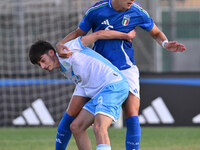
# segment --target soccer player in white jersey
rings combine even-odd
[[[98,2],[92,6],[87,10],[83,19],[80,23],[78,28],[65,37],[64,39],[57,44],[56,48],[58,52],[61,57],[68,57],[69,53],[63,52],[63,49],[69,49],[62,44],[79,36],[86,35],[90,29],[94,32],[100,30],[113,30],[120,31],[126,33],[132,30],[136,27],[139,27],[146,31],[164,48],[169,51],[176,52],[181,52],[186,50],[185,46],[175,41],[168,41],[168,40],[164,33],[160,31],[148,13],[137,3],[132,0],[103,0]],[[131,43],[124,40],[114,39],[112,40],[99,40],[95,42],[93,49],[109,60],[113,64],[123,73],[127,80],[129,84],[130,90],[128,98],[123,105],[123,109],[125,116],[125,120],[127,129],[126,138],[126,150],[139,150],[141,132],[138,115],[140,103],[139,76],[139,72],[137,67],[135,64],[134,54],[134,50]],[[77,97],[71,97],[81,102],[85,98],[76,96]],[[70,112],[74,117],[79,110],[75,110]]]
[[[112,122],[117,120],[120,114],[122,104],[128,96],[129,90],[128,83],[125,78],[119,70],[105,58],[92,50],[84,46],[86,46],[94,42],[99,38],[116,38],[123,38],[129,40],[134,36],[134,32],[127,34],[122,33],[114,31],[99,31],[101,32],[94,33],[87,36],[77,38],[64,44],[71,49],[72,55],[68,58],[60,58],[51,44],[45,41],[38,41],[33,44],[30,49],[29,54],[30,59],[33,64],[37,64],[43,69],[50,71],[57,68],[62,72],[65,76],[76,84],[76,89],[74,94],[83,95],[81,96],[90,98],[75,120],[76,124],[78,123],[82,125],[78,127],[84,132],[81,133],[76,130],[72,130],[77,143],[80,150],[82,147],[87,150],[91,150],[91,145],[84,145],[82,138],[89,141],[85,142],[90,143],[89,139],[85,131],[93,122],[94,124],[94,131],[96,138],[97,150],[105,149],[103,150],[111,150],[110,142],[107,130]],[[66,112],[63,118],[60,123],[58,131],[59,136],[57,136],[57,143],[62,143],[63,139],[61,138],[65,138],[65,132],[63,132],[65,125],[65,119],[69,119],[70,117],[64,118],[69,115]],[[70,118],[72,120],[75,118]],[[102,34],[98,34],[102,32]]]

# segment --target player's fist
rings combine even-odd
[[[68,47],[61,43],[58,43],[56,46],[56,51],[57,51],[59,56],[63,58],[68,58],[72,55],[72,51],[71,53]],[[65,50],[69,51],[69,52],[63,51]]]
[[[132,40],[136,35],[136,34],[135,30],[133,30],[128,33],[127,34],[128,39],[126,39],[130,42],[132,42]]]

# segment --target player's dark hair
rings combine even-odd
[[[54,48],[49,42],[41,40],[36,41],[33,45],[32,43],[32,46],[30,47],[29,54],[29,58],[32,64],[38,64],[39,60],[40,62],[41,57],[43,54],[47,54],[49,50],[54,50],[52,51],[56,52]]]

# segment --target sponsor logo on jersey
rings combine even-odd
[[[114,27],[113,26],[109,24],[109,20],[107,18],[106,20],[101,23],[101,24],[106,25],[108,26],[104,29],[106,30],[110,30],[111,27],[113,30]]]
[[[118,75],[115,71],[113,74],[114,76],[118,76]]]
[[[130,20],[130,16],[128,15],[124,15],[122,22],[123,27],[124,26],[127,26],[128,25]]]

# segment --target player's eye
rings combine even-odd
[[[45,58],[41,58],[40,62],[44,63],[46,60]]]

